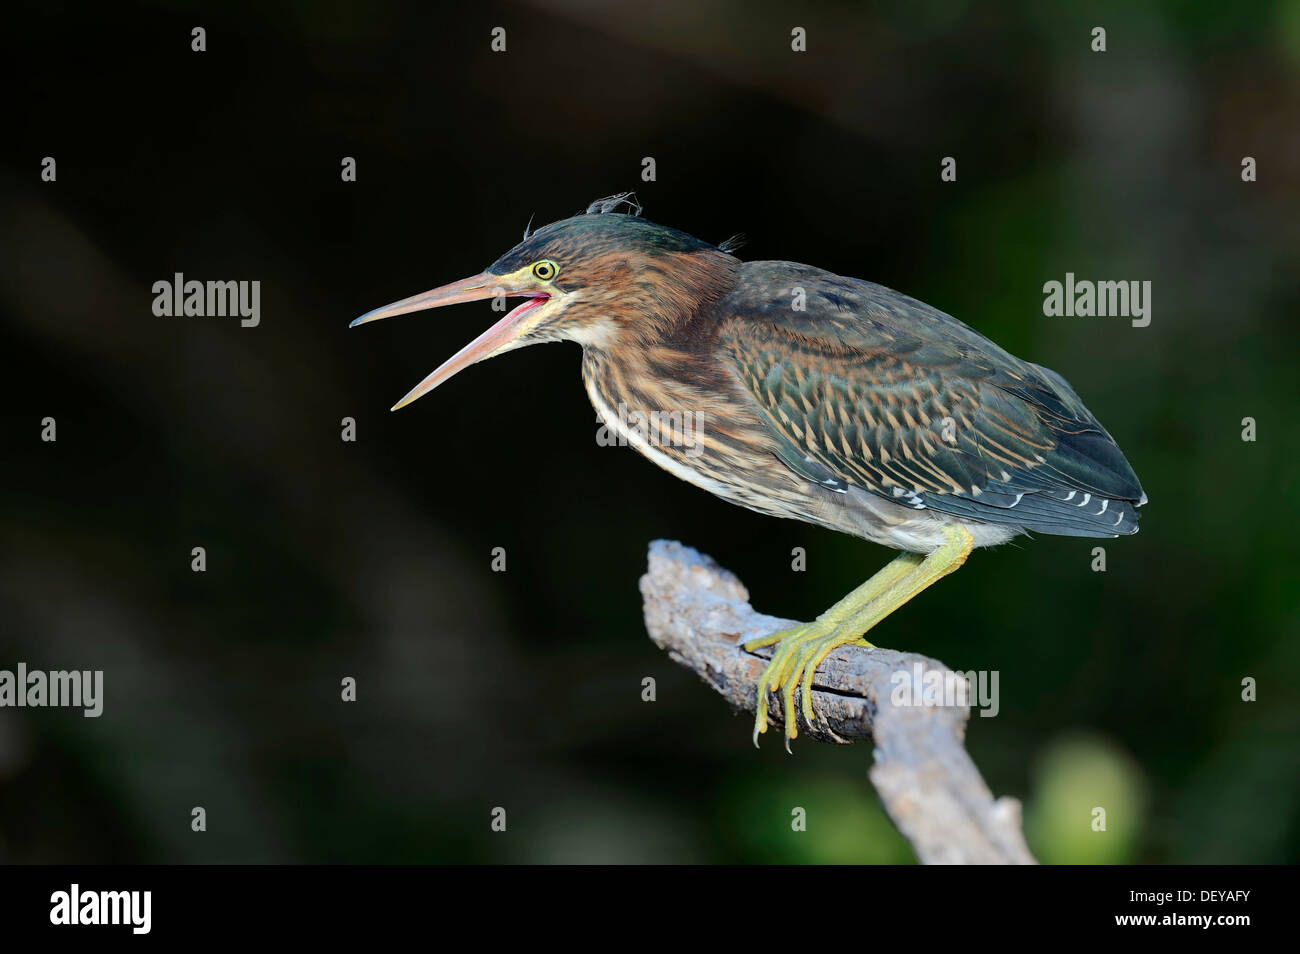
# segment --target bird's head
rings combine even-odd
[[[586,212],[539,228],[481,273],[381,307],[354,320],[351,326],[462,302],[492,299],[503,308],[506,298],[525,299],[428,376],[393,407],[393,411],[415,401],[467,366],[520,347],[545,341],[572,340],[591,348],[650,341],[667,326],[689,316],[702,304],[725,293],[734,283],[739,264],[726,245],[715,247],[682,232],[640,219],[640,208],[626,195],[596,202]],[[632,215],[613,211],[622,204],[633,205]]]

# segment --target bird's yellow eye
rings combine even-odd
[[[535,277],[542,281],[551,281],[558,273],[558,267],[553,261],[547,260],[541,260],[532,265],[532,271]]]

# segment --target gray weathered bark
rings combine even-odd
[[[1009,797],[995,800],[963,746],[969,706],[894,705],[891,700],[895,687],[923,672],[940,670],[948,680],[961,678],[936,661],[914,654],[849,646],[829,654],[814,680],[813,704],[818,721],[810,728],[800,723],[800,736],[841,743],[856,739],[875,739],[874,760],[870,776],[888,813],[924,863],[1035,863],[1022,837],[1019,802]],[[675,541],[655,541],[650,546],[648,571],[641,581],[646,624],[652,640],[678,663],[695,671],[736,709],[754,712],[757,681],[773,649],[745,652],[741,643],[796,623],[756,613],[740,580],[707,557]],[[780,739],[783,720],[781,699],[769,698],[773,727],[765,737]]]

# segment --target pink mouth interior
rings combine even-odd
[[[548,301],[550,296],[546,294],[537,294],[531,296],[525,301],[511,310],[505,317],[501,323],[504,324],[519,317],[526,311],[544,304]]]

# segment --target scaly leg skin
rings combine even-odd
[[[808,725],[815,720],[811,699],[812,684],[817,668],[829,653],[846,644],[872,646],[861,636],[927,587],[960,567],[972,551],[973,539],[964,527],[950,525],[944,528],[945,543],[926,556],[909,553],[903,554],[813,622],[744,644],[747,649],[779,642],[778,649],[759,679],[754,741],[767,729],[767,692],[783,691],[787,749],[789,741],[797,737],[797,718],[794,701],[796,687],[801,690],[801,710]]]
[[[767,730],[768,692],[778,690],[787,680],[788,670],[797,649],[802,643],[823,638],[833,633],[841,623],[912,571],[923,561],[920,554],[902,553],[868,580],[819,616],[817,621],[778,631],[745,643],[742,647],[747,651],[774,644],[780,644],[759,679],[754,742],[757,747],[759,734]],[[791,711],[786,709],[787,726],[791,718]]]

